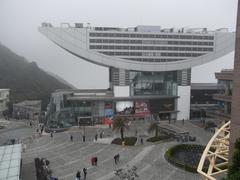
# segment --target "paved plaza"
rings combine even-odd
[[[75,180],[75,176],[77,171],[87,167],[87,180],[119,180],[119,177],[116,177],[114,173],[116,169],[123,168],[127,166],[136,166],[139,177],[138,180],[173,180],[181,180],[185,179],[190,180],[201,179],[198,174],[189,173],[173,166],[164,159],[164,153],[169,147],[179,143],[175,141],[162,143],[149,143],[145,142],[142,146],[139,139],[134,147],[124,147],[116,145],[108,144],[108,139],[111,139],[120,135],[113,133],[111,129],[99,126],[93,127],[86,127],[86,142],[82,142],[83,128],[75,127],[65,132],[54,134],[52,138],[49,134],[44,134],[40,137],[35,136],[36,131],[26,123],[22,122],[11,121],[5,129],[0,130],[1,140],[0,138],[1,143],[8,138],[15,138],[22,139],[27,142],[27,147],[26,151],[22,153],[23,166],[22,167],[23,180],[35,180],[35,172],[34,157],[40,157],[47,158],[50,162],[50,166],[53,171],[53,174],[61,180]],[[184,128],[190,132],[190,135],[197,137],[197,143],[206,144],[211,136],[211,133],[207,132],[195,125],[189,122],[185,122],[184,125],[178,121],[175,125],[181,128]],[[137,130],[138,139],[142,137],[146,139],[148,135],[147,131],[148,123],[140,122],[132,122],[130,126],[130,131],[126,132],[126,136],[134,136]],[[94,141],[94,134],[104,132],[104,139],[98,139],[98,141]],[[98,162],[97,166],[91,166],[91,157],[96,156],[98,157]],[[120,162],[117,164],[114,163],[114,155],[118,153],[120,154]],[[73,142],[70,141],[71,134],[73,137]],[[35,137],[28,141],[29,137]]]

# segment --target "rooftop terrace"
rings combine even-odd
[[[213,30],[209,30],[206,28],[186,28],[188,27],[176,28],[173,27],[169,28],[161,28],[161,26],[141,25],[139,25],[135,27],[122,28],[116,27],[92,27],[89,22],[85,25],[82,23],[74,23],[74,26],[70,25],[70,23],[61,23],[60,26],[62,28],[86,28],[90,30],[99,31],[104,31],[127,32],[134,32],[153,33],[180,33],[199,34],[208,34],[218,32],[228,32],[228,29],[226,28],[221,28],[211,31]],[[54,26],[50,23],[44,22],[42,23],[42,27],[52,27]]]

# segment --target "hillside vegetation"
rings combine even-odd
[[[35,62],[29,62],[24,58],[16,54],[1,44],[0,45],[0,88],[10,88],[10,105],[13,103],[20,102],[24,100],[42,100],[42,109],[45,109],[49,102],[50,94],[57,89],[63,89],[70,88],[69,86],[61,82],[55,78],[39,68]]]

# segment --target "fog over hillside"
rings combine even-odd
[[[36,62],[28,62],[25,58],[18,55],[13,52],[1,44],[0,45],[0,88],[10,88],[10,99],[11,103],[19,102],[25,100],[42,100],[42,106],[44,110],[49,102],[50,94],[57,89],[72,88],[67,84],[66,84],[52,76],[47,73],[40,68],[38,66]]]

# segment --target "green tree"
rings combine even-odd
[[[124,131],[129,129],[129,127],[127,123],[128,123],[129,119],[127,117],[123,117],[117,116],[119,117],[114,118],[113,125],[113,130],[119,132],[120,132],[121,136],[122,141],[124,138]]]
[[[228,169],[228,171],[227,180],[240,180],[240,139],[239,137],[236,141],[234,148],[234,154],[233,152],[232,162]]]
[[[159,126],[158,128],[158,123],[154,122],[152,123],[151,123],[148,129],[148,133],[150,133],[155,132],[155,136],[158,136]]]

